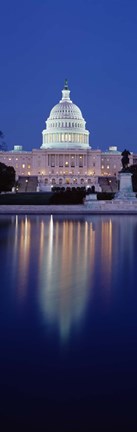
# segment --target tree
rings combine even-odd
[[[11,191],[13,186],[15,185],[15,171],[13,167],[11,166],[6,166],[5,164],[1,163],[0,164],[0,192],[5,191]]]
[[[0,131],[0,139],[3,139],[4,137],[4,135],[2,131]]]
[[[7,145],[5,141],[4,140],[4,135],[2,131],[0,131],[0,151],[7,151]]]

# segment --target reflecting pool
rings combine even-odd
[[[137,216],[83,216],[79,217],[27,216],[0,216],[0,223],[0,415],[1,431],[6,430],[7,426],[18,430],[55,431],[109,431],[113,430],[133,432],[137,430],[137,258]]]

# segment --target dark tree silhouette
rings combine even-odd
[[[0,131],[0,139],[3,139],[4,137],[4,135],[2,131]]]
[[[4,135],[2,131],[0,131],[0,151],[7,151],[7,145],[5,141],[4,140]]]
[[[13,186],[15,185],[15,171],[13,167],[11,166],[6,166],[5,164],[1,163],[0,164],[0,192],[5,191],[11,191]]]

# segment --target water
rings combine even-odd
[[[137,430],[137,416],[136,411],[137,393],[137,216],[52,217],[38,216],[2,216],[0,220],[0,381],[0,416],[1,430],[36,431],[110,431],[114,430],[132,432]]]

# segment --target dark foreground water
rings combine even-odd
[[[137,216],[100,216],[75,218],[34,216],[2,217],[0,219],[0,427],[0,431],[69,431],[127,431],[132,432],[137,430]]]

